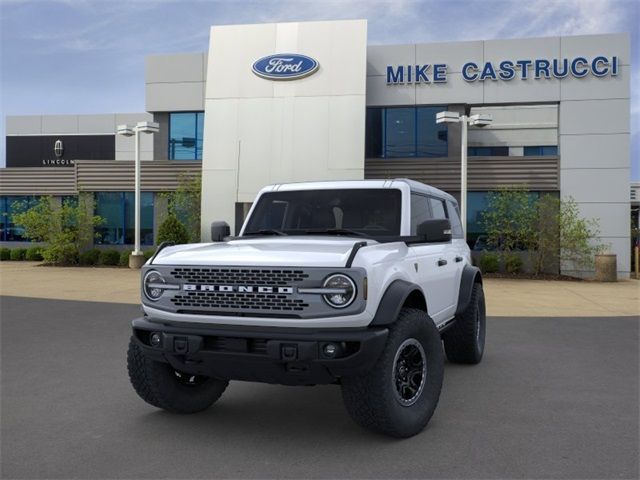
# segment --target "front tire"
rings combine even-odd
[[[430,317],[423,311],[417,309],[403,308],[396,321],[391,327],[385,348],[373,369],[364,376],[342,378],[343,400],[348,411],[356,423],[367,429],[387,435],[401,438],[413,436],[423,430],[433,415],[439,399],[444,373],[444,356],[439,332]]]
[[[465,364],[478,364],[482,359],[484,351],[486,331],[486,314],[485,301],[482,284],[478,283],[474,283],[469,304],[465,310],[457,316],[453,324],[443,335],[444,346],[447,357],[450,362]]]
[[[127,366],[131,383],[138,395],[149,404],[173,413],[194,413],[202,411],[210,407],[222,394],[228,385],[227,381],[201,376],[191,375],[176,371],[169,364],[152,360],[145,356],[141,349],[131,337],[127,354]]]

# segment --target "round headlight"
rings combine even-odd
[[[145,274],[143,285],[143,290],[145,295],[149,300],[156,301],[161,297],[165,289],[160,286],[166,283],[164,279],[160,273],[154,270],[152,270]]]
[[[324,288],[334,290],[330,293],[327,293],[323,295],[324,300],[331,306],[335,308],[342,308],[346,307],[352,303],[356,296],[356,288],[354,282],[348,276],[341,274],[335,274],[327,277],[323,285]]]

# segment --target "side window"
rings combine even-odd
[[[434,219],[446,219],[447,217],[445,208],[444,203],[442,200],[430,197],[429,199]]]
[[[429,204],[429,198],[422,195],[411,193],[411,235],[416,235],[417,231],[417,226],[421,223],[431,218],[432,218],[431,211]]]
[[[447,203],[447,208],[452,228],[452,236],[455,238],[463,238],[463,232],[462,225],[460,219],[460,215],[457,206],[452,202],[448,200]]]

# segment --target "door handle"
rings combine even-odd
[[[456,262],[461,262],[463,259],[464,258],[460,256],[456,256],[455,259]]]
[[[439,267],[440,266],[443,266],[447,265],[447,260],[443,259],[439,259],[437,263]]]

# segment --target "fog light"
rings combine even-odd
[[[161,336],[159,333],[155,332],[150,335],[150,342],[151,346],[156,347],[156,348],[161,346],[162,340]]]
[[[333,357],[336,355],[337,351],[337,346],[334,344],[329,343],[325,345],[323,349],[323,353],[328,357]]]

